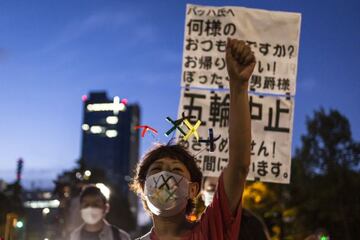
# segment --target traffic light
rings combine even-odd
[[[319,239],[322,240],[329,240],[329,237],[328,236],[323,234],[324,235],[321,235]]]
[[[20,228],[18,229],[23,228],[24,224],[22,220],[19,220],[17,221],[15,226],[17,227],[15,228]]]

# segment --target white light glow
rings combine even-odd
[[[90,177],[91,175],[91,171],[90,170],[86,170],[84,173],[84,174],[86,177]]]
[[[90,129],[91,133],[95,134],[99,134],[99,133],[103,132],[103,128],[100,126],[94,125],[93,127],[92,125]]]
[[[113,138],[117,136],[118,134],[119,133],[115,130],[107,130],[106,132],[106,136],[110,138]]]
[[[109,116],[106,118],[106,122],[109,124],[117,124],[118,122],[118,117],[114,116]]]
[[[118,104],[120,102],[120,98],[117,96],[116,95],[113,99],[113,102]]]
[[[107,186],[102,183],[97,183],[96,185],[104,195],[107,200],[109,200],[111,191],[110,190]]]
[[[50,209],[49,208],[45,208],[42,210],[42,214],[45,216],[50,213]]]
[[[82,126],[82,130],[87,131],[88,131],[90,127],[89,126],[88,124],[83,124]]]
[[[89,112],[106,111],[113,111],[114,113],[117,112],[121,111],[125,111],[126,107],[124,103],[116,103],[118,104],[110,103],[101,103],[97,104],[89,104],[87,105],[87,109]]]
[[[48,199],[50,199],[52,196],[51,192],[44,192],[43,194],[43,198]]]
[[[26,201],[24,202],[24,206],[27,208],[31,208],[35,209],[40,208],[58,208],[60,204],[60,201],[55,199],[56,200],[46,200],[30,201]]]
[[[114,114],[118,114],[120,110],[121,111],[125,111],[126,109],[126,104],[125,104],[122,102],[120,102],[120,98],[117,96],[116,95],[113,99],[113,103],[101,103],[89,104],[87,105],[87,109],[89,112],[104,111],[113,111]]]
[[[17,221],[16,224],[17,229],[18,228],[22,228],[24,225],[25,224],[21,221]]]

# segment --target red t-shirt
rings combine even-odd
[[[203,214],[200,220],[190,233],[183,237],[183,240],[227,240],[238,239],[240,229],[241,213],[241,199],[239,202],[239,206],[234,214],[231,213],[229,208],[228,201],[224,188],[223,175],[221,174],[218,185],[217,190],[214,196],[213,202],[207,208]],[[151,240],[159,240],[154,230],[152,230],[150,237]]]

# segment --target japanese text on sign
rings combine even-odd
[[[251,163],[248,179],[257,179],[263,181],[289,183],[290,167],[293,112],[293,99],[286,97],[265,96],[249,95],[249,104],[252,124]],[[227,165],[229,150],[228,130],[229,106],[230,97],[228,91],[210,91],[206,90],[182,89],[179,111],[179,120],[182,115],[188,116],[189,121],[193,124],[197,121],[201,122],[196,130],[201,139],[189,138],[185,140],[178,134],[181,143],[191,152],[196,156],[199,166],[205,176],[219,176],[223,168]],[[211,139],[208,134],[210,128],[213,142],[204,139]],[[213,149],[209,148],[213,145]]]
[[[255,54],[257,61],[257,65],[251,78],[251,84],[249,84],[249,90],[262,93],[295,95],[300,28],[301,15],[296,13],[278,12],[268,11],[238,7],[208,7],[189,5],[187,7],[184,40],[183,68],[181,86],[185,87],[218,88],[229,88],[229,81],[226,70],[226,63],[224,57],[227,37],[245,40],[251,47]]]

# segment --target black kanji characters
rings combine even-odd
[[[207,20],[205,23],[205,30],[204,30],[207,36],[214,36],[214,37],[222,35],[221,34],[221,24],[220,20]]]
[[[198,119],[202,121],[202,126],[203,125],[207,125],[205,124],[207,123],[201,120],[202,118],[202,105],[196,105],[195,103],[195,99],[205,99],[206,97],[207,96],[203,94],[199,94],[186,92],[184,94],[184,98],[188,98],[189,99],[188,104],[183,106],[184,111],[186,111],[186,116],[189,116],[190,118],[194,116],[195,120],[195,122],[197,118]],[[192,122],[194,121],[194,119],[188,119]],[[198,113],[195,115],[193,115],[195,111],[196,112]]]
[[[265,76],[264,78],[264,82],[263,89],[269,89],[273,90],[275,86],[275,77],[273,77]]]
[[[199,60],[199,69],[201,69],[210,70],[212,67],[212,57],[210,56],[201,56]]]
[[[259,88],[261,88],[262,84],[262,77],[259,75],[254,74],[251,76],[250,83],[250,89]]]
[[[276,102],[276,108],[269,108],[268,123],[268,125],[264,127],[264,130],[267,131],[271,131],[289,133],[290,131],[291,130],[287,127],[281,127],[280,124],[280,114],[288,114],[290,113],[290,109],[286,108],[281,108],[280,103],[281,103],[280,99],[277,99]],[[273,117],[275,117],[275,121],[273,121]]]
[[[221,97],[217,94],[218,93],[212,92],[212,97],[211,95],[210,100],[209,121],[213,123],[212,124],[213,127],[217,125],[218,122],[220,127],[224,127],[228,126],[229,111],[230,103],[230,95],[228,94],[227,93],[221,101]]]
[[[262,120],[262,115],[263,111],[262,110],[263,106],[262,103],[255,103],[254,101],[254,97],[250,95],[250,98],[249,103],[251,119],[254,120]],[[258,96],[261,98],[263,98],[263,96]]]
[[[203,30],[203,20],[199,19],[192,19],[188,22],[187,26],[188,28],[188,35],[193,35],[195,32],[197,35],[198,36],[202,36]]]
[[[277,79],[277,86],[279,90],[288,91],[290,91],[290,80],[287,78],[281,78]]]
[[[207,20],[204,23],[204,20],[200,19],[192,19],[187,23],[188,35],[191,36],[199,36],[197,37],[203,36],[203,34],[209,37],[224,36],[231,36],[235,35],[236,31],[236,25],[233,23],[226,23],[223,27],[223,25],[221,21],[217,19]]]
[[[216,156],[212,155],[205,155],[203,161],[203,170],[208,171],[210,171],[215,172],[216,164]]]

